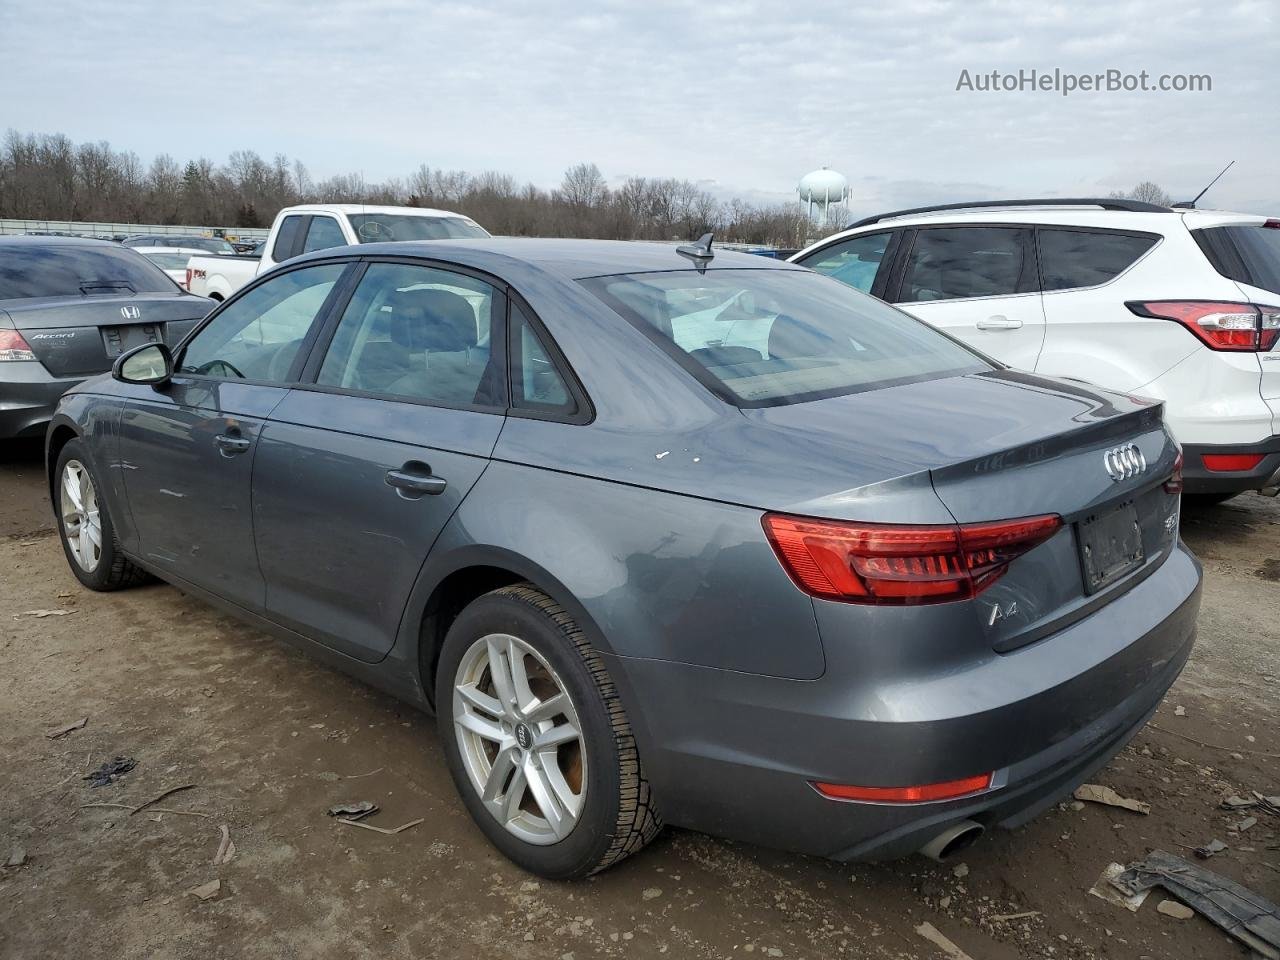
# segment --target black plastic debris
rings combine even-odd
[[[1159,885],[1267,960],[1280,960],[1280,907],[1251,890],[1231,880],[1164,851],[1155,850],[1144,860],[1134,863],[1110,882],[1123,892],[1132,896]]]
[[[338,804],[329,808],[327,812],[330,817],[340,817],[352,821],[357,821],[378,812],[379,808],[376,804],[370,801],[355,802]]]
[[[82,779],[90,782],[91,788],[95,788],[113,783],[116,779],[132,770],[137,764],[136,759],[120,756],[105,762],[97,769]]]

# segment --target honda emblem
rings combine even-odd
[[[140,318],[140,308],[134,305],[120,307],[120,313],[123,318],[130,320],[135,320]]]

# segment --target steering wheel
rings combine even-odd
[[[247,379],[244,374],[228,361],[218,358],[216,358],[198,366],[194,372],[197,374],[212,374],[215,368],[220,367],[224,370],[230,372],[231,375],[240,379]]]
[[[377,221],[367,221],[360,226],[358,233],[361,240],[365,242],[391,241],[395,239],[393,229],[387,225]]]

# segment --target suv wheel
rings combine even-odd
[[[660,829],[626,716],[602,661],[569,615],[547,595],[525,583],[488,593],[464,609],[447,633],[438,667],[436,697],[439,730],[453,778],[473,818],[497,848],[524,869],[551,879],[581,878],[603,869],[643,847]]]

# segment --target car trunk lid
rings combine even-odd
[[[208,311],[211,303],[203,298],[181,295],[127,293],[5,301],[4,311],[39,361],[55,376],[78,376],[105,372],[120,353],[140,343],[162,341],[172,345],[182,338]]]

